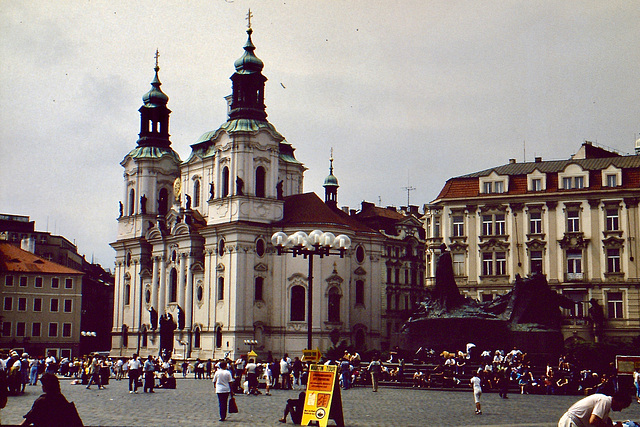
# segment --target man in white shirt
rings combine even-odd
[[[470,386],[472,387],[474,395],[474,400],[476,409],[475,411],[476,415],[482,414],[480,400],[482,392],[481,384],[481,380],[477,373],[470,379]]]
[[[609,414],[610,410],[619,411],[629,406],[631,402],[631,398],[628,394],[619,391],[612,396],[607,396],[603,394],[594,394],[584,398],[572,405],[566,413],[559,419],[558,427],[585,427],[589,426],[604,427],[613,425],[609,418]],[[614,427],[622,427],[622,423],[616,423]]]
[[[137,388],[138,390],[138,379],[140,375],[141,371],[142,364],[137,354],[133,354],[133,356],[128,362],[129,384],[129,393],[138,393]]]

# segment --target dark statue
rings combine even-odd
[[[191,196],[187,194],[186,196],[185,194],[186,200],[186,208],[187,210],[191,209]]]
[[[147,200],[146,195],[143,195],[140,199],[141,210],[141,214],[146,214],[146,206]]]
[[[590,318],[592,322],[594,335],[597,337],[600,337],[605,321],[604,311],[602,307],[594,297],[589,301],[591,305],[588,311]]]
[[[179,330],[183,330],[185,327],[185,314],[183,309],[179,306],[177,307],[178,311],[178,326],[177,326]]]
[[[283,199],[283,182],[281,179],[277,184],[276,186],[277,198],[279,200]]]
[[[150,319],[151,329],[153,330],[157,329],[158,325],[158,313],[153,306],[150,310],[148,310],[150,314]]]
[[[174,332],[176,328],[176,325],[171,314],[169,313],[161,316],[159,321],[160,327],[160,356],[167,361],[173,351],[174,337]]]
[[[120,200],[119,202],[119,217],[122,217],[123,215],[123,204]]]
[[[237,177],[236,182],[237,191],[236,194],[239,195],[244,195],[243,189],[244,185],[244,184],[243,180],[239,177]]]
[[[122,347],[127,347],[128,345],[128,326],[125,324],[123,324],[121,329]]]
[[[554,354],[562,344],[562,336],[560,332],[562,316],[560,307],[569,308],[573,306],[573,301],[559,294],[550,288],[544,275],[536,273],[524,279],[518,275],[511,291],[488,302],[483,302],[461,295],[455,281],[451,254],[443,243],[436,267],[436,283],[426,299],[403,327],[409,345],[433,347],[447,349],[464,347],[465,343],[472,342],[494,348],[504,348],[516,345],[524,347],[528,345]]]
[[[212,181],[209,185],[209,196],[210,194],[209,200],[215,199],[214,198],[214,184]]]

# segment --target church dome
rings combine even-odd
[[[255,47],[252,42],[251,38],[252,30],[250,27],[247,31],[248,37],[247,41],[244,46],[245,53],[239,58],[235,61],[234,65],[237,73],[240,74],[246,74],[259,73],[263,70],[264,65],[263,61],[256,57],[254,53]]]
[[[168,96],[162,92],[160,88],[161,84],[159,80],[158,75],[159,68],[157,65],[155,68],[155,77],[151,83],[152,87],[150,91],[145,94],[142,98],[144,105],[148,107],[161,106],[165,106],[168,102]]]
[[[338,187],[338,179],[332,174],[331,174],[327,176],[324,181],[323,187],[332,186]]]

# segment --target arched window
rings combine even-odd
[[[143,347],[147,347],[148,345],[148,338],[147,329],[146,325],[142,325],[142,342],[141,346]]]
[[[358,246],[356,249],[356,259],[358,263],[362,263],[364,261],[365,257],[365,251],[363,247],[362,246]]]
[[[135,211],[135,191],[134,189],[130,189],[129,196],[129,215],[134,215]]]
[[[193,197],[193,207],[198,207],[200,206],[201,192],[201,187],[200,180],[195,180],[194,182]]]
[[[265,197],[265,181],[266,173],[264,167],[260,166],[256,169],[255,184],[255,195],[258,197]]]
[[[168,192],[166,188],[162,188],[159,193],[158,200],[158,214],[160,215],[164,215],[167,213],[168,203]]]
[[[364,281],[360,280],[356,280],[355,297],[355,303],[358,304],[364,304]]]
[[[224,166],[222,173],[222,188],[221,197],[225,197],[229,196],[229,171],[228,167]]]
[[[255,279],[254,296],[254,300],[257,301],[262,301],[263,299],[263,292],[264,278],[262,277],[256,277]]]
[[[217,300],[224,300],[224,279],[223,277],[219,277],[218,279],[217,288]]]
[[[222,346],[222,341],[223,337],[222,332],[222,327],[220,326],[219,325],[216,329],[215,347],[217,348],[221,348]]]
[[[194,335],[194,347],[196,348],[200,348],[201,346],[201,334],[200,329],[198,326],[195,330]]]
[[[265,241],[262,239],[258,239],[256,242],[256,254],[260,257],[262,257],[264,255],[265,251]]]
[[[225,243],[224,239],[220,239],[218,243],[218,254],[219,256],[223,256],[225,251]]]
[[[177,270],[173,267],[170,272],[170,290],[169,303],[173,303],[177,302]]]
[[[329,290],[328,297],[328,322],[340,322],[340,300],[341,296],[337,288],[333,287]]]
[[[131,288],[130,283],[127,282],[124,287],[124,303],[125,305],[129,305],[130,304],[130,300]]]
[[[306,300],[305,295],[305,287],[298,285],[292,287],[291,292],[290,321],[305,321],[305,304]]]

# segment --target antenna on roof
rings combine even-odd
[[[523,140],[523,163],[526,163],[526,140]]]
[[[407,183],[408,181],[407,187],[402,187],[403,189],[407,191],[407,209],[410,205],[410,192],[415,190],[416,188],[410,185],[409,180],[409,171],[408,173],[408,178]]]

